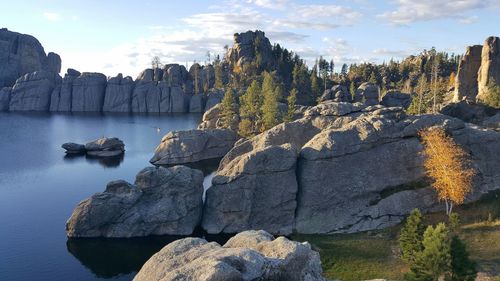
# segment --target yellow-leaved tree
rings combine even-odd
[[[467,153],[448,136],[442,128],[434,127],[420,132],[420,136],[424,147],[424,166],[428,176],[433,180],[432,186],[436,189],[439,199],[446,202],[446,214],[450,216],[454,204],[460,204],[464,202],[465,197],[472,189],[473,178],[476,173],[471,164]]]

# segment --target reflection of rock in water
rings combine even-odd
[[[105,167],[115,168],[117,167],[123,162],[125,153],[122,154],[117,156],[109,157],[98,157],[87,154],[85,158],[86,158],[87,162],[92,163],[98,162],[100,164]]]
[[[138,271],[149,258],[169,243],[186,236],[152,236],[143,238],[114,239],[98,238],[71,238],[67,240],[67,250],[87,268],[99,278],[112,278],[124,274],[129,274]],[[229,235],[207,235],[200,230],[196,230],[194,236],[199,237],[203,237],[209,241],[215,241],[223,245],[231,236]]]
[[[89,163],[98,163],[103,166],[105,167],[114,168],[118,167],[123,161],[124,159],[124,153],[120,155],[111,157],[98,157],[89,155],[84,153],[79,153],[81,154],[66,154],[64,157],[64,161],[67,162],[75,162],[84,159]]]

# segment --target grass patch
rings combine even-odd
[[[403,275],[409,268],[401,261],[397,237],[400,230],[400,226],[366,233],[325,235],[293,235],[292,239],[299,241],[308,241],[320,254],[325,278],[338,279],[345,281],[355,281],[381,278],[389,280],[403,280]],[[496,276],[491,280],[500,281],[500,191],[486,194],[481,200],[455,208],[460,217],[462,224],[459,235],[466,243],[472,259],[478,263],[478,271],[486,273],[490,276]],[[435,224],[439,222],[447,222],[447,217],[442,211],[425,215],[424,220],[426,224]]]

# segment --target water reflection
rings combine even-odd
[[[82,154],[66,154],[63,158],[65,162],[75,162],[80,161],[84,158],[88,163],[92,164],[97,163],[107,168],[115,168],[119,167],[122,162],[123,162],[125,153],[122,154],[117,156],[109,157],[99,157],[88,155],[84,153],[80,153]]]
[[[69,238],[66,243],[67,250],[97,277],[108,279],[123,275],[137,272],[150,257],[168,244],[178,239],[184,238],[187,236],[151,236],[142,238],[113,239],[107,238]],[[208,235],[200,230],[198,230],[192,236],[204,238],[209,241],[213,241],[224,244],[232,235]]]

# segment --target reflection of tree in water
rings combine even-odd
[[[154,254],[171,242],[186,236],[149,236],[151,237],[139,238],[114,239],[108,238],[69,238],[66,243],[68,251],[84,266],[99,278],[110,278],[139,271],[143,264]],[[209,241],[215,241],[223,245],[230,237],[229,235],[207,235],[198,230],[192,235],[196,237],[203,237]]]
[[[120,166],[124,159],[124,153],[120,155],[111,157],[99,157],[88,155],[84,153],[80,153],[82,154],[66,154],[64,157],[64,161],[67,162],[75,162],[84,159],[89,163],[98,163],[103,166],[109,168],[115,168]]]

